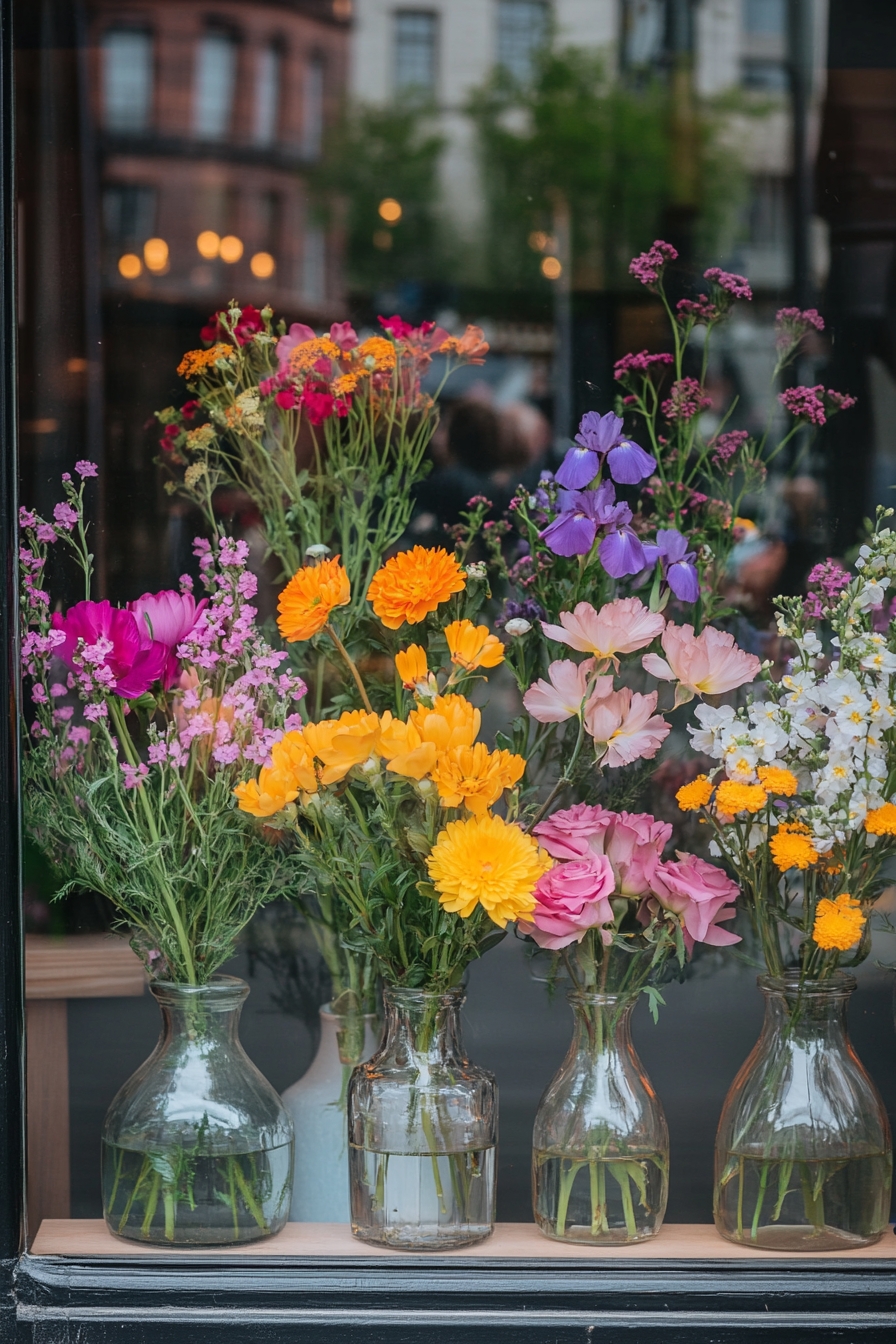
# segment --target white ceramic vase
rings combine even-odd
[[[293,1121],[296,1136],[290,1221],[346,1223],[350,1221],[346,1100],[347,1085],[354,1064],[342,1062],[338,1038],[344,1019],[331,1011],[329,1003],[320,1009],[321,1037],[317,1052],[307,1072],[282,1094],[282,1100]],[[368,1015],[364,1020],[365,1029],[363,1051],[360,1062],[367,1060],[377,1047],[377,1018]]]

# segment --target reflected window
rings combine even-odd
[[[128,29],[106,31],[101,40],[102,102],[104,125],[109,131],[139,133],[149,128],[152,94],[152,38],[148,32]]]
[[[304,73],[303,94],[302,146],[305,157],[318,158],[322,149],[324,125],[324,102],[325,72],[324,59],[319,56],[314,56],[307,62]]]
[[[141,244],[155,233],[156,192],[153,187],[130,183],[108,184],[103,190],[102,205],[104,238],[110,246],[124,248]]]
[[[791,205],[791,187],[789,178],[772,175],[756,175],[751,178],[748,217],[748,242],[754,247],[784,251],[789,246]]]
[[[747,33],[769,36],[785,36],[787,23],[787,0],[743,0],[743,27]]]
[[[786,92],[789,83],[787,67],[783,62],[769,59],[757,58],[743,59],[741,66],[741,75],[742,83],[745,88],[773,92]]]
[[[301,290],[306,301],[311,304],[322,304],[326,297],[326,237],[323,226],[311,222],[306,229],[302,262]]]
[[[652,65],[660,59],[664,50],[666,25],[666,9],[663,0],[626,0],[623,13],[624,55],[626,65],[633,68],[641,68]]]
[[[517,80],[526,81],[531,77],[534,57],[545,41],[548,28],[548,7],[542,0],[498,0],[498,24],[497,63]]]
[[[194,132],[201,139],[223,139],[228,135],[231,123],[236,72],[237,45],[230,34],[212,31],[205,34],[200,40],[197,51],[194,92]]]
[[[253,139],[257,145],[266,146],[275,143],[278,137],[281,69],[281,53],[275,45],[269,45],[258,52],[256,71]]]
[[[434,13],[421,11],[402,11],[395,14],[395,92],[402,94],[409,94],[424,98],[434,98],[436,81],[436,61],[437,17]]]

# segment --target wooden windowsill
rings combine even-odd
[[[545,1260],[710,1261],[733,1260],[810,1262],[820,1260],[892,1262],[896,1267],[896,1239],[891,1228],[874,1246],[841,1252],[807,1253],[763,1250],[734,1245],[721,1238],[711,1225],[664,1225],[657,1237],[638,1245],[594,1248],[552,1241],[540,1234],[533,1224],[498,1223],[492,1236],[474,1247],[438,1253],[451,1258]],[[235,1247],[178,1248],[173,1250],[117,1239],[108,1232],[102,1219],[78,1220],[44,1219],[31,1249],[31,1256],[110,1257],[167,1256],[249,1258],[320,1258],[407,1257],[407,1253],[369,1246],[354,1238],[345,1224],[289,1223],[277,1236]]]
[[[26,995],[27,1000],[57,1000],[79,998],[138,997],[143,994],[146,981],[144,968],[124,937],[108,934],[81,934],[60,938],[39,934],[27,936],[25,941]]]

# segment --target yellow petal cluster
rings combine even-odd
[[[676,800],[681,811],[696,811],[708,803],[712,794],[713,786],[712,782],[707,775],[701,774],[689,783],[681,787],[676,794]]]
[[[490,632],[486,625],[475,625],[467,619],[451,623],[445,629],[444,633],[447,641],[452,663],[469,672],[481,667],[492,668],[503,662],[505,654],[504,647],[500,640]]]
[[[869,812],[865,820],[865,830],[870,834],[882,836],[891,836],[896,835],[896,806],[892,803],[885,803],[884,805]]]
[[[367,594],[376,615],[387,628],[397,630],[404,623],[417,624],[454,594],[465,590],[465,573],[456,558],[443,548],[427,549],[420,545],[390,558],[373,576]]]
[[[769,848],[776,867],[782,872],[795,868],[804,870],[818,862],[820,856],[814,844],[810,829],[804,823],[795,822],[781,824],[769,843]]]
[[[443,805],[451,807],[464,806],[475,815],[484,814],[498,799],[505,788],[511,787],[521,778],[525,768],[525,759],[505,751],[490,753],[484,743],[476,743],[471,746],[454,747],[439,757],[431,773]]]
[[[477,739],[481,724],[481,714],[466,697],[459,695],[437,696],[431,707],[420,705],[409,714],[409,721],[419,732],[422,740],[432,742],[442,753],[452,747],[469,746]]]
[[[730,780],[725,780],[718,787],[715,801],[717,813],[732,817],[741,812],[756,813],[768,802],[768,795],[761,785],[745,784]]]
[[[772,766],[760,766],[757,771],[758,778],[763,788],[769,793],[780,796],[790,797],[797,793],[798,786],[797,777],[789,770],[785,768]]]
[[[812,936],[818,947],[824,950],[846,951],[858,941],[864,928],[865,918],[859,901],[846,892],[833,899],[824,899],[818,902]]]
[[[257,781],[251,780],[237,786],[234,792],[241,810],[260,818],[272,816],[297,798],[299,793],[314,794],[319,787],[312,754],[301,731],[294,731],[287,734],[273,746],[271,753],[272,764],[268,767],[262,767]]]
[[[325,786],[342,780],[354,766],[362,765],[376,751],[382,724],[377,714],[354,709],[342,714],[339,718],[306,725],[301,732],[313,756],[321,762],[320,780]]]
[[[396,670],[405,688],[410,690],[414,689],[419,682],[427,679],[429,671],[426,650],[418,644],[413,644],[395,654],[395,660]]]
[[[496,816],[487,814],[449,823],[440,833],[427,861],[427,867],[442,906],[467,919],[480,904],[497,926],[505,927],[508,922],[533,911],[535,903],[533,892],[538,878],[552,867],[552,861],[531,836],[524,835],[519,827]]]

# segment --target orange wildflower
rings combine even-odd
[[[760,783],[768,792],[776,795],[790,797],[797,793],[798,783],[796,776],[786,768],[770,766],[759,766],[757,772]]]
[[[794,868],[804,870],[818,862],[820,856],[814,844],[810,829],[803,822],[781,823],[776,833],[769,842],[769,848],[776,867],[782,872]]]
[[[484,357],[490,348],[488,342],[484,340],[484,334],[482,328],[474,325],[468,325],[464,333],[460,338],[454,337],[448,337],[439,348],[440,353],[460,355],[468,364],[479,365],[484,364]]]
[[[190,351],[186,352],[177,368],[177,374],[187,379],[202,373],[215,364],[217,360],[226,358],[234,354],[234,349],[231,345],[224,343],[217,343],[208,349]]]
[[[367,594],[376,615],[387,628],[396,630],[404,623],[417,624],[455,593],[463,591],[465,584],[464,572],[456,558],[443,548],[430,549],[416,546],[392,557],[373,576]]]
[[[760,785],[744,784],[729,779],[719,785],[716,795],[716,811],[730,817],[744,811],[752,814],[757,812],[768,802],[768,795]]]
[[[676,794],[676,798],[681,811],[693,811],[698,810],[709,802],[714,785],[707,775],[701,774],[689,783],[681,787]]]
[[[337,555],[316,565],[305,566],[297,572],[282,591],[278,601],[278,630],[289,643],[308,640],[326,625],[334,608],[348,604],[351,597],[350,580]]]
[[[340,781],[354,767],[362,764],[376,752],[381,726],[379,715],[361,710],[346,711],[336,720],[327,720],[303,726],[302,734],[312,754],[323,766],[320,776],[322,784],[327,785]]]
[[[486,625],[474,626],[470,620],[462,620],[451,623],[444,631],[451,657],[451,661],[469,672],[481,667],[492,668],[503,662],[505,655],[504,647],[500,640],[490,632]]]
[[[279,772],[263,766],[257,780],[249,780],[236,786],[234,793],[238,801],[239,809],[260,819],[269,817],[282,810],[298,796],[298,788],[294,780]]]
[[[432,771],[438,756],[437,745],[431,740],[425,740],[417,727],[412,723],[394,719],[386,724],[384,715],[384,726],[379,739],[378,750],[387,763],[387,770],[392,773],[417,780],[424,778]]]
[[[437,696],[431,708],[421,705],[410,713],[409,721],[419,732],[422,740],[434,743],[440,753],[454,747],[472,745],[478,735],[481,724],[481,713],[463,696],[459,695]]]
[[[457,807],[463,805],[476,816],[484,813],[496,802],[505,788],[520,778],[525,767],[525,761],[506,752],[489,753],[485,743],[476,743],[471,746],[456,747],[441,755],[431,773],[444,806]]]
[[[860,902],[847,893],[843,893],[833,900],[827,898],[818,902],[812,934],[813,939],[821,950],[846,951],[857,942],[864,928],[865,919]]]
[[[865,819],[865,828],[867,833],[874,835],[892,836],[896,834],[896,806],[892,803],[886,803],[868,813]]]
[[[403,685],[407,689],[414,689],[419,682],[427,679],[429,672],[426,651],[419,645],[413,644],[406,649],[400,650],[395,656],[395,666]]]
[[[348,373],[338,376],[333,383],[332,388],[333,394],[337,396],[346,396],[352,394],[357,388],[359,379],[357,374],[352,373]]]
[[[369,338],[356,347],[352,353],[353,359],[363,366],[361,372],[366,373],[390,371],[395,368],[396,358],[396,351],[392,342],[383,337],[374,336]]]
[[[298,344],[290,351],[288,363],[290,373],[297,374],[313,369],[316,363],[322,359],[337,360],[341,358],[342,352],[336,344],[327,337],[318,337]]]

